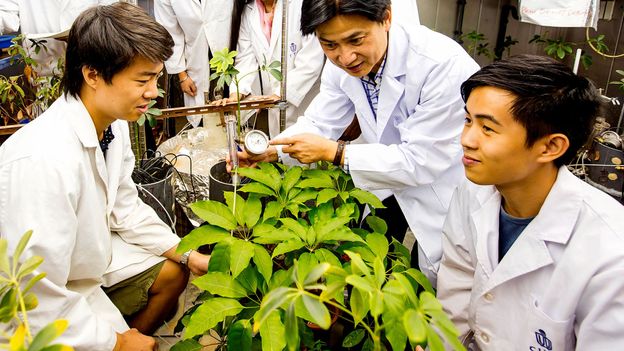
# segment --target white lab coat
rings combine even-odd
[[[392,14],[392,21],[397,22],[405,26],[416,26],[420,24],[419,17],[416,0],[392,0],[391,4]]]
[[[555,183],[538,214],[520,235],[499,264],[498,259],[499,216],[501,197],[493,186],[479,186],[468,182],[458,188],[451,205],[444,229],[443,244],[444,253],[439,271],[438,297],[463,335],[470,329],[474,331],[476,343],[483,350],[584,350],[621,350],[624,344],[624,229],[624,208],[612,198],[578,179],[562,166]]]
[[[156,20],[166,28],[171,35],[174,41],[173,55],[164,63],[169,74],[175,74],[186,71],[197,87],[197,93],[195,97],[184,94],[185,106],[196,106],[205,105],[204,93],[209,92],[210,84],[209,50],[213,53],[229,47],[232,9],[233,5],[233,0],[172,0],[155,0],[154,5],[154,12]]]
[[[321,46],[314,35],[303,36],[300,30],[300,24],[302,0],[289,0],[288,9],[288,48],[287,71],[287,100],[289,104],[286,114],[286,125],[289,126],[295,123],[296,119],[303,114],[314,97],[318,94],[320,82],[320,76],[325,59]],[[282,0],[276,0],[275,5],[275,10],[270,43],[267,39],[262,30],[259,11],[255,1],[247,4],[242,15],[237,51],[236,68],[242,76],[249,72],[257,70],[260,65],[274,61],[281,61],[281,36]],[[252,74],[242,79],[239,85],[241,93],[247,94],[252,93],[256,95],[280,95],[280,82],[267,72],[261,72],[262,84],[261,90],[254,90],[253,86],[259,79],[257,74]],[[279,134],[279,108],[269,109],[269,123],[270,135],[273,137]],[[230,87],[231,92],[236,92],[236,87],[233,83]]]
[[[349,75],[328,61],[323,72],[320,93],[297,123],[283,133],[284,136],[310,132],[337,140],[356,114],[361,128],[363,144],[350,144],[345,147],[345,158],[355,185],[363,189],[373,191],[379,190],[392,191],[419,243],[419,266],[435,285],[435,274],[441,254],[441,229],[454,188],[463,176],[459,138],[464,122],[464,104],[460,96],[460,84],[479,68],[460,46],[449,38],[421,26],[404,27],[394,22],[390,29],[388,50],[379,96],[377,119],[373,115],[360,79]],[[280,154],[285,163],[293,161],[279,150]]]
[[[78,15],[87,8],[100,4],[109,4],[117,1],[109,0],[1,0],[0,5],[0,33],[9,33],[19,31],[26,34],[53,34],[69,29]],[[53,39],[45,39],[47,50],[41,50],[39,54],[35,54],[33,50],[27,42],[25,46],[39,65],[34,68],[39,75],[49,76],[53,74],[62,74],[57,67],[59,58],[64,58],[66,43]]]
[[[39,300],[39,306],[27,315],[35,332],[54,319],[65,318],[69,320],[69,328],[56,341],[73,346],[77,351],[112,350],[116,340],[115,331],[122,332],[128,328],[121,315],[101,289],[101,285],[110,285],[132,276],[163,260],[162,253],[176,245],[180,240],[158,217],[154,211],[139,199],[131,175],[134,165],[127,122],[118,120],[111,125],[116,139],[111,142],[105,159],[101,150],[93,123],[83,104],[78,99],[61,97],[39,117],[9,138],[0,148],[0,234],[9,241],[9,253],[13,251],[21,235],[29,229],[33,229],[33,235],[23,257],[42,256],[44,261],[37,271],[48,273],[33,289]]]

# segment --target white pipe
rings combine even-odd
[[[573,68],[573,72],[574,74],[578,74],[578,70],[582,51],[579,47],[576,51],[576,54]]]

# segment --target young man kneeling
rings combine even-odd
[[[600,103],[600,96],[590,81],[573,74],[569,68],[549,58],[532,56],[519,56],[484,67],[462,85],[462,95],[466,104],[466,119],[461,141],[463,146],[465,174],[470,181],[460,186],[455,193],[443,231],[443,255],[439,272],[438,295],[443,305],[465,337],[465,341],[483,350],[617,350],[624,345],[624,228],[624,208],[612,198],[572,175],[565,166],[589,137]]]

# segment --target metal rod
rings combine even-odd
[[[288,9],[289,0],[282,0],[282,12],[281,55],[281,68],[282,80],[280,83],[280,93],[281,101],[279,105],[280,113],[280,131],[284,130],[286,126],[286,110],[288,106],[287,101],[287,62],[288,54],[287,50],[288,48],[288,29],[287,25]]]
[[[236,171],[239,165],[237,152],[238,150],[236,138],[237,134],[236,121],[236,117],[233,115],[228,115],[225,122],[226,124],[226,133],[228,148],[228,152],[233,171],[231,174],[232,178],[232,184],[238,185],[239,181],[238,174]]]

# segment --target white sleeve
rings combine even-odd
[[[3,34],[15,32],[19,29],[20,25],[19,10],[18,0],[4,0],[0,2],[0,34]]]
[[[461,195],[462,191],[458,188],[455,192],[451,201],[449,211],[443,227],[442,244],[442,257],[437,277],[437,297],[462,336],[468,333],[469,329],[468,322],[468,310],[470,302],[471,292],[474,280],[475,264],[470,254],[471,240],[472,240],[469,221],[470,214],[463,210]]]
[[[185,57],[185,36],[183,31],[179,24],[175,11],[172,6],[170,0],[154,0],[154,14],[156,21],[166,28],[172,37],[174,42],[173,53],[171,57],[164,63],[168,74],[176,74],[184,71],[187,69],[187,65]]]

